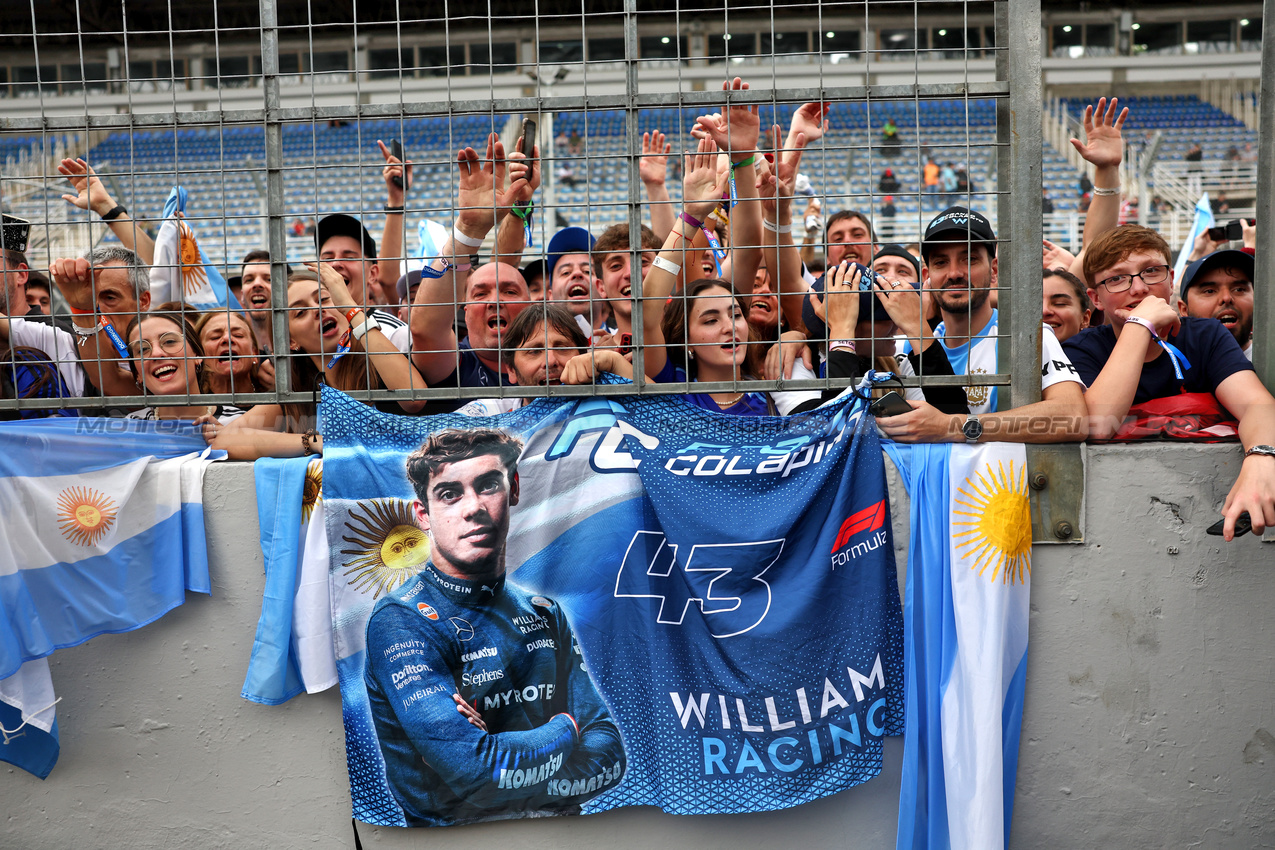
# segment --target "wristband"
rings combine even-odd
[[[754,153],[747,158],[736,163],[732,163],[731,167],[732,171],[737,168],[755,164],[756,156]]]
[[[786,225],[779,225],[763,218],[762,224],[765,229],[771,232],[790,234],[792,231],[792,224],[790,223]]]
[[[310,429],[301,435],[301,442],[303,450],[305,456],[309,456],[315,453],[310,442],[317,434],[316,429]]]
[[[384,212],[389,213],[402,213],[406,210],[404,205],[392,206],[394,205],[386,205],[384,208]]]
[[[124,214],[127,214],[127,209],[122,205],[118,204],[102,216],[101,217],[103,221],[112,221]]]
[[[652,262],[653,266],[669,273],[675,276],[679,275],[682,267],[678,264],[658,256]]]
[[[684,212],[679,215],[679,219],[689,224],[694,228],[698,230],[703,228],[703,222],[695,218],[688,213]]]
[[[475,239],[463,234],[457,227],[453,227],[453,240],[469,247],[476,248],[481,247],[483,240],[482,238]]]
[[[81,310],[74,307],[68,305],[72,315],[93,315],[94,311],[92,310]]]
[[[852,353],[856,353],[856,347],[853,340],[845,339],[830,340],[829,347],[831,351],[847,350]]]
[[[525,221],[531,216],[534,211],[534,201],[528,201],[525,206],[521,206],[517,202],[511,207],[510,211],[519,218]]]
[[[1115,196],[1121,194],[1121,187],[1116,187],[1108,188],[1095,186],[1092,190],[1092,195],[1100,197],[1105,196]]]
[[[1136,316],[1131,316],[1126,319],[1126,324],[1132,324],[1141,326],[1145,328],[1150,332],[1153,339],[1159,341],[1159,335],[1156,330],[1154,324],[1148,320],[1144,318]]]
[[[423,265],[420,271],[422,278],[433,279],[439,279],[446,273],[447,269],[445,264],[443,269],[435,269],[432,264],[439,258],[433,258],[430,262]]]
[[[467,271],[471,270],[473,266],[472,262],[464,262],[466,263],[459,264],[447,263],[446,269],[453,272],[460,271]]]
[[[352,336],[355,341],[361,341],[371,329],[380,329],[380,323],[373,316],[367,315],[363,323],[353,329]]]
[[[353,319],[356,314],[362,310],[362,307],[356,306],[347,311],[345,315],[348,323],[353,327]]]

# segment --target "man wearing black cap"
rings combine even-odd
[[[1214,252],[1190,264],[1184,271],[1177,306],[1180,315],[1197,318],[1214,318],[1219,320],[1233,335],[1250,361],[1252,360],[1252,342],[1254,303],[1253,281],[1255,261],[1253,256],[1245,251],[1228,249]]]
[[[344,214],[332,214],[318,221],[316,240],[320,260],[327,263],[343,277],[356,304],[365,305],[386,304],[389,300],[382,294],[379,275],[380,269],[377,260],[377,243],[358,219]],[[410,344],[410,332],[406,324],[395,315],[373,307],[368,313],[374,314],[381,330],[400,351],[407,351]]]
[[[30,226],[29,222],[6,213],[2,215],[3,248],[0,252],[0,274],[3,278],[2,294],[6,300],[0,306],[0,311],[5,315],[22,316],[33,311],[27,303],[25,288],[28,279],[29,269],[25,253],[27,246]]]
[[[998,371],[998,311],[989,304],[989,294],[997,284],[996,237],[987,219],[976,211],[954,205],[936,216],[927,227],[922,244],[922,255],[928,271],[928,287],[937,301],[942,319],[935,332],[956,375],[992,374]],[[1049,327],[1042,325],[1042,402],[998,413],[995,387],[966,387],[970,413],[964,422],[925,403],[911,402],[916,409],[909,413],[880,421],[882,430],[891,438],[907,441],[964,441],[1058,442],[1083,440],[1087,432],[1083,384]]]

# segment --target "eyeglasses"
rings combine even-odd
[[[1109,292],[1114,293],[1126,291],[1131,288],[1134,278],[1140,278],[1147,286],[1161,283],[1169,278],[1170,266],[1163,264],[1146,267],[1140,273],[1116,275],[1099,282],[1097,286],[1105,286]]]
[[[175,353],[181,351],[185,345],[185,337],[181,334],[174,332],[167,332],[159,336],[157,341],[161,350],[166,353]],[[133,358],[141,358],[149,355],[153,349],[152,344],[146,340],[141,340],[129,344],[128,349]]]

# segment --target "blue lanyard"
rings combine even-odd
[[[1191,364],[1181,350],[1172,344],[1156,336],[1156,341],[1164,350],[1168,356],[1173,367],[1176,379],[1180,382],[1184,380],[1184,371],[1191,369]]]

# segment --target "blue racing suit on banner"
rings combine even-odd
[[[391,792],[402,808],[408,826],[447,825],[535,812],[578,813],[580,804],[618,784],[625,770],[625,754],[619,731],[584,667],[584,661],[562,608],[546,597],[521,593],[501,579],[494,587],[441,574],[430,564],[412,580],[376,603],[367,624],[365,686]],[[457,694],[480,714],[488,730],[472,725],[459,710],[452,694]]]

